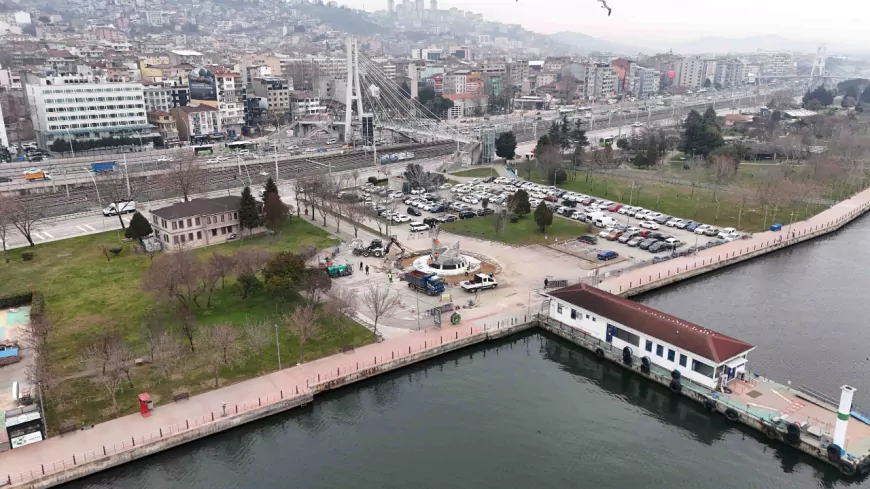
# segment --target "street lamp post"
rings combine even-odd
[[[278,326],[276,322],[274,325],[276,336],[276,344],[278,360],[278,370],[282,369],[281,361],[280,346],[279,339]]]
[[[98,201],[98,207],[101,207],[101,198],[99,192],[99,188],[95,179],[94,175],[92,171],[86,167],[83,167],[83,170],[87,172],[91,179],[95,187],[96,192]],[[105,221],[105,214],[102,213],[102,209],[100,209],[102,217],[103,228],[105,229],[106,226]]]
[[[73,142],[73,138],[72,134],[68,128],[67,127],[66,131],[70,139],[69,140],[71,155],[72,158],[75,158],[74,146]]]

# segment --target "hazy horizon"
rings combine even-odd
[[[650,42],[661,48],[703,37],[741,38],[754,36],[775,35],[798,41],[828,44],[829,49],[838,47],[851,48],[867,45],[870,40],[865,19],[870,18],[870,3],[846,2],[846,5],[838,4],[837,14],[826,18],[809,8],[795,8],[792,2],[781,0],[734,0],[725,5],[710,7],[700,2],[681,2],[677,0],[606,0],[613,11],[610,18],[597,0],[480,0],[460,1],[438,0],[438,9],[456,8],[482,14],[486,20],[517,24],[535,32],[550,34],[562,31],[575,31],[595,37],[627,44],[641,44]],[[386,0],[341,0],[340,3],[370,11],[386,9]],[[430,0],[425,0],[426,9],[430,8]],[[396,0],[397,5],[404,0]]]

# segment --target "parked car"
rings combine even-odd
[[[644,219],[646,218],[650,211],[640,208],[635,211],[632,211],[635,213],[630,213],[627,215],[634,217],[639,220]]]
[[[613,241],[616,240],[622,236],[623,232],[623,231],[616,229],[612,229],[605,238],[609,240],[609,241]]]
[[[397,223],[401,223],[410,222],[410,219],[411,220],[409,216],[404,214],[397,214],[392,217],[393,222]]]
[[[617,212],[624,206],[621,204],[616,203],[609,205],[607,208],[608,211],[613,212]]]
[[[619,214],[626,215],[630,215],[629,213],[636,210],[636,208],[632,206],[623,206],[625,207],[621,207],[618,211]]]
[[[463,210],[458,213],[459,219],[468,219],[476,217],[477,215],[474,211],[468,210]]]
[[[483,216],[490,215],[494,214],[495,212],[493,209],[489,208],[482,208],[477,211],[477,215],[479,216]]]
[[[581,201],[581,205],[588,206],[596,202],[596,199],[591,198],[587,198]]]
[[[657,253],[671,249],[671,247],[668,243],[661,241],[657,241],[648,247],[648,251],[652,253]]]
[[[584,235],[578,237],[577,240],[583,243],[593,245],[597,244],[597,240],[598,241],[596,237],[591,235]]]
[[[633,238],[626,243],[628,247],[636,247],[644,241],[645,241],[645,238],[638,236]]]
[[[714,227],[709,227],[702,233],[707,236],[714,237],[718,235],[719,231],[719,229]]]
[[[705,234],[707,230],[713,228],[709,225],[705,224],[701,224],[695,228],[693,232],[696,234],[701,235],[707,235]]]
[[[647,238],[638,245],[639,248],[644,250],[648,250],[650,246],[659,241],[656,240],[651,238]]]
[[[639,223],[639,226],[643,228],[655,230],[655,229],[659,229],[659,225],[656,223],[652,221],[646,220],[648,221],[643,221]]]
[[[666,226],[671,227],[675,227],[675,228],[682,224],[684,228],[685,227],[685,223],[682,219],[676,218],[670,218],[665,224]]]
[[[684,243],[678,239],[674,238],[667,238],[664,242],[668,244],[674,249],[679,248],[679,247],[684,245],[686,243]]]
[[[409,215],[417,216],[421,216],[422,214],[419,210],[413,207],[408,207],[406,211]]]
[[[606,261],[618,258],[618,253],[614,251],[602,251],[598,253],[597,257],[599,260]]]
[[[428,225],[422,222],[412,222],[410,226],[410,231],[413,232],[422,232],[427,231],[431,228]]]
[[[667,215],[662,215],[658,217],[652,220],[658,224],[663,225],[671,219],[671,217]]]
[[[678,223],[674,226],[678,229],[687,229],[689,225],[693,224],[694,222],[695,221],[687,220],[682,220],[682,221]]]
[[[694,233],[698,227],[702,226],[702,224],[697,222],[691,221],[685,227],[686,230]]]
[[[458,220],[457,216],[452,214],[448,214],[438,218],[438,219],[443,221],[444,222],[453,222]]]
[[[732,234],[736,234],[737,232],[735,228],[731,227],[726,227],[728,228],[723,228],[717,235],[718,238],[723,240]]]
[[[638,232],[626,232],[619,237],[617,241],[621,243],[626,244],[630,241],[638,236]]]

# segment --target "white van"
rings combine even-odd
[[[589,222],[593,222],[593,223],[602,218],[605,217],[605,216],[604,212],[598,211],[592,211],[594,212],[589,212],[586,217],[586,221]]]
[[[421,232],[429,230],[430,228],[427,224],[420,222],[412,222],[410,225],[410,231],[413,232]]]
[[[611,217],[604,216],[594,219],[594,226],[601,228],[605,228],[616,225],[617,221]]]

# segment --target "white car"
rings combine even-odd
[[[397,223],[401,223],[410,222],[410,219],[411,220],[409,216],[404,214],[398,214],[393,217],[393,221]]]
[[[217,158],[210,158],[212,159],[207,159],[206,162],[208,164],[215,164],[220,162],[221,161]]]
[[[650,220],[654,220],[662,216],[663,216],[663,214],[659,212],[649,212],[645,217],[645,219]]]
[[[421,195],[425,193],[425,189],[421,188],[413,188],[415,189],[411,189],[411,194],[414,195]]]
[[[728,228],[724,228],[718,233],[717,237],[721,239],[725,239],[726,238],[730,235],[737,234],[737,232],[735,228],[729,227]]]
[[[742,238],[743,237],[741,234],[734,232],[736,233],[730,234],[724,238],[725,243],[726,242],[731,242]]]
[[[464,197],[463,197],[462,201],[467,203],[470,204],[478,204],[479,202],[480,201],[472,196],[466,196]]]
[[[612,230],[611,228],[607,228],[598,233],[598,237],[601,238],[606,239],[611,232]]]
[[[474,185],[477,184],[478,184],[482,181],[478,178],[473,178],[470,182],[470,184]]]
[[[453,186],[450,184],[446,183],[439,186],[440,191],[441,190],[446,190],[451,188]]]
[[[337,140],[335,139],[330,139],[326,141],[326,144],[336,144],[337,142]]]
[[[673,218],[664,223],[669,227],[677,227],[684,222],[682,219],[678,218]]]
[[[694,230],[694,233],[699,235],[703,235],[705,231],[711,228],[711,226],[709,225],[703,224],[699,226]]]
[[[634,127],[642,127],[644,124],[641,122],[636,122],[631,125]]]
[[[650,213],[650,211],[643,209],[639,209],[634,216],[637,219],[645,219]]]
[[[172,161],[171,158],[163,156],[156,159],[157,162],[167,162]]]
[[[309,153],[317,151],[316,150],[316,148],[307,148],[303,151],[306,153]]]
[[[629,211],[636,209],[632,206],[625,206],[621,208],[620,208],[617,212],[622,215],[626,215]]]
[[[643,221],[639,223],[639,227],[648,229],[652,230],[656,230],[659,229],[659,225],[653,221],[646,220],[648,221]]]
[[[533,209],[538,208],[536,207],[540,204],[541,200],[532,198],[532,199],[529,200],[530,207]]]
[[[411,197],[409,197],[402,202],[407,205],[412,205],[416,200],[415,198]]]
[[[297,145],[291,145],[286,147],[287,150],[298,150],[299,148],[299,146]]]

